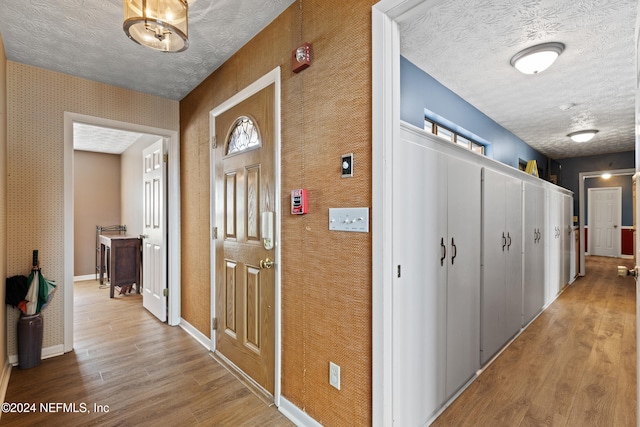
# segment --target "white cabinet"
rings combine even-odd
[[[482,190],[482,258],[481,306],[481,347],[480,360],[482,364],[490,360],[522,326],[522,183],[520,179],[483,167]]]
[[[572,271],[563,256],[570,246],[564,247],[562,238],[570,224],[569,208],[573,205],[565,191],[478,156],[407,125],[402,125],[399,140],[394,142],[392,154],[392,200],[384,200],[392,205],[391,232],[393,277],[388,277],[390,298],[385,299],[385,310],[390,310],[391,325],[384,325],[384,333],[391,335],[392,347],[383,351],[390,362],[391,385],[393,424],[400,426],[424,425],[475,375],[481,364],[486,362],[548,303],[552,301],[566,282],[562,271]]]
[[[523,236],[524,245],[523,302],[523,325],[528,324],[541,311],[545,304],[545,274],[544,245],[548,237],[545,231],[545,190],[540,186],[525,181],[524,186],[524,198],[523,207],[524,211]]]
[[[422,425],[479,369],[479,288],[480,266],[480,167],[429,148],[423,138],[403,132],[402,138],[393,146],[393,258],[395,277],[393,281],[392,326],[393,341],[392,356],[393,363],[392,374],[394,425]]]
[[[546,272],[545,295],[545,305],[551,302],[557,295],[562,287],[563,278],[562,269],[563,265],[562,258],[562,252],[563,248],[562,244],[563,228],[563,194],[550,189],[546,191],[548,203],[547,220],[546,259],[545,266]]]

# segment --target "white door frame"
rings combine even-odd
[[[210,231],[216,225],[215,188],[215,178],[216,174],[215,165],[215,118],[226,111],[270,85],[275,84],[274,109],[274,114],[275,196],[275,229],[276,233],[275,246],[276,255],[275,282],[275,308],[274,383],[274,402],[276,406],[280,406],[281,390],[281,268],[280,264],[282,259],[281,254],[281,212],[280,208],[281,192],[281,71],[278,66],[209,112],[210,123]],[[211,297],[210,304],[212,317],[216,317],[215,283],[216,271],[216,260],[215,241],[211,235],[210,246],[210,260],[211,270],[210,281]],[[210,351],[215,351],[216,341],[216,332],[212,327],[210,331],[211,343]]]
[[[587,206],[588,218],[590,218],[590,222],[593,224],[591,220],[595,214],[594,210],[594,206],[592,198],[596,192],[609,191],[615,190],[617,195],[617,200],[620,202],[617,209],[619,214],[615,219],[618,225],[618,229],[614,231],[617,237],[614,237],[614,253],[615,257],[620,258],[621,256],[621,242],[622,220],[622,187],[617,186],[615,187],[600,187],[588,188],[587,195],[588,193]],[[591,237],[588,242],[588,250],[589,254],[594,255],[594,248],[593,246],[594,240],[592,232]],[[594,228],[594,227],[590,227],[593,233]]]
[[[605,173],[610,173],[612,176],[617,175],[634,175],[636,171],[635,169],[617,169],[619,170],[597,171],[588,171],[579,173],[579,222],[580,244],[579,252],[580,264],[580,269],[579,276],[584,276],[586,271],[585,268],[585,253],[584,248],[585,234],[585,212],[586,208],[585,197],[585,179],[599,177]]]
[[[167,205],[167,223],[168,243],[167,250],[168,264],[167,285],[169,289],[168,314],[168,325],[175,326],[180,323],[180,298],[181,292],[180,273],[180,148],[178,131],[163,129],[69,112],[64,112],[64,239],[63,243],[64,253],[64,265],[63,269],[64,281],[64,352],[73,351],[73,315],[74,237],[74,189],[73,180],[74,172],[73,123],[77,122],[95,126],[108,127],[127,131],[157,135],[168,139],[168,163],[167,190],[168,194]]]

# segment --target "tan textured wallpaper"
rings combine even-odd
[[[6,257],[7,259],[7,188],[6,184],[7,160],[7,94],[6,90],[7,72],[7,63],[1,34],[0,36],[0,277],[3,281],[7,274]],[[4,303],[5,297],[5,286],[0,286],[0,370],[4,367],[7,361],[6,326],[6,315],[7,307]]]
[[[69,284],[63,283],[63,205],[64,177],[63,164],[64,142],[64,111],[171,130],[179,130],[179,106],[178,102],[17,63],[8,60],[7,78],[8,115],[7,186],[8,197],[7,208],[7,242],[8,246],[7,275],[28,274],[31,262],[31,251],[38,248],[44,277],[57,281],[58,287],[51,303],[44,311],[44,348],[63,344],[63,293]],[[15,329],[19,313],[17,309],[9,308],[7,313],[8,353],[14,356],[17,352]]]
[[[376,1],[303,0],[295,3],[206,80],[180,103],[181,130],[182,240],[182,316],[208,336],[210,315],[209,298],[209,242],[207,233],[199,233],[209,225],[209,111],[275,67],[282,68],[282,259],[278,261],[282,272],[282,395],[325,426],[371,425],[371,234],[328,232],[328,208],[371,206],[371,7]],[[303,41],[313,44],[313,65],[299,74],[291,73],[290,52]],[[289,215],[289,191],[301,187],[308,189],[310,212],[304,216]],[[340,178],[340,155],[354,152],[355,178]],[[341,390],[334,389],[328,383],[328,361],[341,365]]]
[[[96,225],[106,226],[120,224],[121,198],[120,188],[121,184],[121,159],[120,155],[82,151],[74,151],[74,276],[92,275],[96,273]]]

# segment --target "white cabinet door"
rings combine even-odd
[[[523,233],[524,247],[523,266],[524,270],[523,277],[523,308],[524,324],[528,324],[542,309],[545,303],[544,244],[547,238],[544,227],[545,201],[544,189],[527,181],[524,185],[524,220]]]
[[[505,342],[519,332],[523,324],[523,318],[522,259],[522,181],[516,178],[511,177],[507,177],[505,188],[505,195],[506,201],[505,205],[507,210],[505,228],[507,235],[507,240],[505,274],[506,314],[506,338]]]
[[[485,168],[483,172],[482,213],[482,276],[481,299],[481,364],[486,363],[513,336],[519,331],[522,324],[522,197],[521,181],[516,178]]]
[[[561,260],[562,238],[562,194],[552,190],[547,190],[548,203],[547,220],[546,274],[545,293],[545,305],[549,303],[556,297],[559,292],[562,279],[562,264]]]
[[[478,165],[447,155],[447,195],[448,241],[447,313],[446,398],[450,397],[468,380],[472,377],[479,368],[480,332],[480,237],[481,171]]]
[[[506,218],[505,194],[506,176],[488,169],[483,169],[482,213],[482,273],[481,296],[481,364],[486,363],[503,345],[506,331],[505,254],[507,243],[505,226]]]
[[[393,231],[393,259],[397,273],[393,283],[393,404],[394,421],[396,425],[424,425],[445,401],[446,329],[446,278],[449,250],[446,216],[446,156],[403,138],[394,147],[393,180],[394,208]]]

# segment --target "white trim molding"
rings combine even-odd
[[[168,156],[168,243],[167,253],[168,259],[168,318],[167,323],[172,326],[177,326],[180,322],[180,298],[181,294],[180,275],[180,154],[179,131],[169,130],[69,112],[64,112],[64,240],[63,244],[64,252],[63,286],[64,292],[64,353],[73,351],[73,307],[74,235],[74,191],[73,178],[74,174],[73,145],[73,123],[75,122],[161,136],[169,139]]]
[[[323,426],[305,412],[283,397],[281,397],[280,404],[278,408],[281,413],[298,427],[321,427]]]
[[[183,318],[181,318],[179,326],[207,349],[211,351],[213,347],[211,339],[197,329]]]

